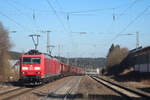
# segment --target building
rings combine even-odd
[[[150,72],[150,46],[146,46],[148,47],[140,47],[136,49],[131,50],[128,56],[128,60],[132,63],[130,64],[134,66],[134,68],[135,71],[144,72]]]

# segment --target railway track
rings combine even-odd
[[[14,89],[13,89],[0,93],[0,100],[9,100],[16,97],[26,93],[35,89],[39,87],[33,88],[27,88],[23,87],[19,87]]]
[[[73,89],[77,88],[79,83],[80,83],[80,81],[82,78],[82,76],[78,77],[80,76],[76,77],[78,76],[75,77],[70,80],[68,80],[66,81],[55,89],[51,91],[49,91],[49,92],[44,98],[40,98],[40,100],[54,100],[52,99],[57,100],[61,100],[59,99],[64,100],[68,100],[70,97],[71,92],[72,94]]]
[[[14,88],[4,91],[0,92],[0,100],[9,100],[15,98],[16,98],[21,95],[27,93],[31,91],[45,86],[49,84],[45,84],[45,85],[34,86],[29,88],[30,87],[26,88],[28,87],[18,87]]]
[[[4,91],[0,91],[0,96],[3,95],[8,94],[6,93],[10,93],[17,90],[21,89],[21,87],[15,87],[17,88],[12,88]]]
[[[104,79],[100,77],[94,76],[88,76],[93,79],[101,84],[102,84],[108,88],[113,90],[114,91],[118,93],[126,98],[128,99],[126,100],[150,100],[150,96],[146,95],[142,93],[140,93],[131,89],[124,87],[109,81]]]

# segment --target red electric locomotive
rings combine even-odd
[[[47,54],[41,53],[39,51],[35,50],[30,50],[30,51],[24,54],[22,54],[20,62],[20,81],[24,83],[44,83],[50,81],[59,77],[71,75],[82,75],[80,74],[84,71],[81,68],[61,63],[60,61]]]
[[[60,63],[55,60],[55,59],[50,56],[51,55],[41,53],[36,50],[32,50],[28,52],[24,54],[23,53],[21,57],[20,74],[20,80],[26,83],[31,82],[31,83],[40,82],[46,82],[51,80],[55,78],[60,76],[61,69],[60,67]]]

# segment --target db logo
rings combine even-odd
[[[30,65],[29,69],[32,70],[33,70],[33,65]]]

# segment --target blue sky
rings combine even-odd
[[[60,45],[60,55],[70,57],[106,57],[108,50],[112,43],[116,44],[120,44],[122,47],[126,47],[130,49],[135,48],[136,44],[136,35],[129,36],[121,35],[116,38],[116,34],[124,34],[131,33],[135,34],[137,30],[139,33],[140,46],[146,46],[150,45],[149,36],[150,38],[150,32],[149,28],[150,24],[150,7],[149,9],[150,1],[148,0],[49,0],[49,1],[54,9],[52,10],[48,4],[47,0],[0,0],[0,20],[8,31],[12,31],[14,30],[18,32],[14,33],[10,33],[10,38],[13,45],[11,50],[20,52],[27,51],[33,48],[33,44],[32,39],[27,36],[33,34],[39,34],[41,35],[39,44],[38,49],[43,52],[46,52],[46,34],[39,31],[46,30],[51,30],[50,37],[50,44],[55,46],[52,51],[52,55],[58,55],[58,45]],[[85,32],[88,34],[81,34],[77,32]],[[69,20],[67,20],[67,16],[69,13]],[[33,19],[33,15],[35,15],[35,19]],[[112,19],[114,15],[115,19]],[[72,13],[77,12],[79,13]]]

